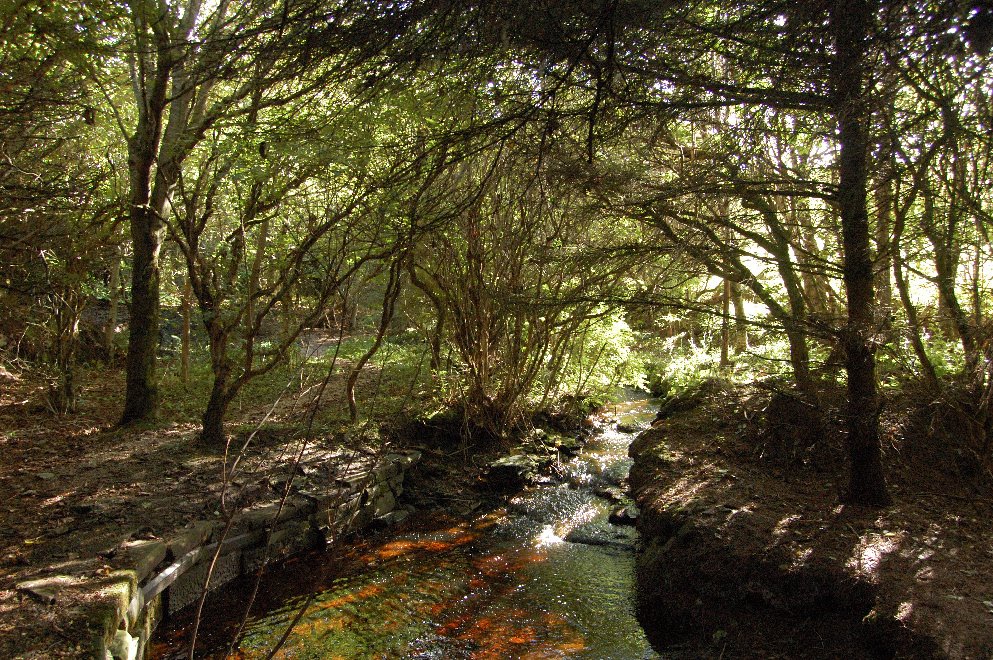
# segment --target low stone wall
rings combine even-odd
[[[165,540],[153,539],[128,542],[123,556],[125,568],[107,573],[95,586],[93,604],[87,614],[94,636],[92,656],[100,660],[133,660],[144,657],[152,632],[163,617],[195,603],[200,598],[210,573],[209,588],[213,590],[242,575],[253,573],[265,562],[280,559],[302,550],[318,547],[342,535],[361,530],[374,521],[395,525],[410,513],[397,507],[406,470],[420,460],[420,452],[409,451],[377,455],[346,456],[338,478],[327,478],[336,471],[334,465],[322,466],[323,476],[299,476],[292,496],[282,503],[271,500],[239,512],[228,529],[219,521],[198,521]],[[56,576],[19,585],[21,590],[42,598],[51,589],[61,587],[66,577]]]

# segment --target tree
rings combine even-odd
[[[100,60],[109,53],[106,25],[117,20],[117,8],[98,1],[83,7],[70,3],[39,3],[28,1],[4,11],[0,39],[0,68],[4,73],[0,98],[0,297],[7,328],[18,328],[29,340],[20,345],[47,365],[50,372],[48,406],[60,414],[74,411],[76,388],[75,368],[81,314],[103,288],[99,276],[116,241],[117,200],[110,183],[114,177],[111,151],[101,153],[106,144],[105,109],[87,79],[89,70],[105,70]]]
[[[677,3],[659,11],[649,11],[639,2],[620,10],[616,4],[606,4],[586,32],[591,36],[568,55],[595,84],[590,127],[599,112],[629,104],[656,108],[663,119],[675,122],[701,108],[737,107],[742,112],[814,113],[837,122],[838,182],[818,181],[818,195],[835,203],[842,230],[842,266],[846,291],[847,324],[837,330],[846,351],[849,400],[848,441],[852,480],[845,500],[855,503],[880,505],[888,501],[879,457],[878,416],[874,362],[873,268],[866,203],[866,155],[870,141],[868,67],[878,7],[864,2],[770,3],[719,8],[705,3]],[[773,249],[783,248],[772,226]],[[563,23],[562,33],[575,32]]]
[[[312,19],[326,8],[286,3],[275,15],[267,2],[222,2],[208,10],[200,0],[131,0],[128,5],[131,22],[128,52],[135,116],[133,132],[126,129],[121,118],[121,129],[128,134],[128,160],[130,187],[129,220],[133,250],[126,395],[122,424],[154,417],[158,403],[156,365],[159,320],[160,276],[159,259],[167,221],[185,161],[214,125],[265,107],[281,105],[309,90],[320,89],[333,70],[317,66],[339,48],[354,48],[351,35],[342,46],[332,26],[310,30]],[[297,79],[303,82],[288,91],[280,88],[282,82]]]
[[[837,0],[830,11],[830,25],[833,33],[835,52],[832,64],[832,85],[834,112],[838,124],[839,162],[838,204],[843,236],[844,280],[847,298],[848,324],[841,334],[846,356],[848,402],[847,441],[850,465],[850,478],[845,500],[850,503],[883,506],[890,503],[883,474],[879,436],[879,407],[874,359],[875,313],[873,260],[870,248],[869,221],[867,207],[867,172],[870,113],[865,89],[869,54],[869,35],[874,21],[875,7],[866,0]]]

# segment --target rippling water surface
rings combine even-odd
[[[335,561],[335,566],[313,566],[312,562],[297,561],[268,577],[256,610],[264,612],[250,619],[236,657],[264,657],[293,622],[291,633],[277,658],[559,658],[636,659],[654,657],[633,612],[633,530],[606,521],[613,506],[593,493],[596,488],[619,484],[630,464],[625,452],[634,435],[610,429],[590,442],[579,457],[565,465],[565,483],[534,487],[514,497],[505,509],[470,520],[426,519],[416,533],[401,534]],[[618,410],[623,424],[645,427],[652,416],[645,401],[627,403]],[[237,618],[237,603],[245,597],[230,592],[211,608]],[[222,621],[205,623],[219,639],[231,630]],[[213,644],[209,632],[203,641],[207,649]],[[214,656],[224,657],[222,647],[215,646]]]

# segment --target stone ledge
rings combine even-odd
[[[125,566],[93,580],[54,575],[17,584],[19,593],[51,605],[64,589],[86,594],[84,608],[70,615],[84,617],[94,635],[89,647],[97,660],[135,660],[144,656],[153,632],[163,617],[196,602],[203,590],[209,566],[217,554],[209,585],[212,590],[260,567],[264,562],[283,558],[332,539],[361,530],[375,520],[387,524],[401,521],[404,516],[393,516],[406,470],[421,459],[420,451],[387,453],[379,462],[360,471],[350,463],[348,479],[323,484],[301,483],[300,493],[287,499],[281,508],[278,501],[265,503],[237,515],[225,536],[220,521],[198,520],[165,540],[153,539],[128,542],[120,556]]]

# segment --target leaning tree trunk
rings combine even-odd
[[[224,431],[224,422],[229,404],[233,398],[234,388],[229,387],[228,383],[230,375],[226,368],[215,369],[214,380],[209,400],[203,416],[200,440],[205,445],[214,447],[223,446],[227,440]]]
[[[868,112],[865,94],[867,47],[867,27],[873,20],[873,8],[868,0],[836,0],[830,18],[836,49],[833,72],[834,101],[839,133],[840,157],[838,199],[843,235],[843,269],[848,311],[848,323],[842,335],[846,353],[847,388],[848,392],[847,441],[850,464],[850,480],[844,500],[851,504],[882,506],[890,503],[882,467],[878,422],[879,408],[874,359],[874,278],[867,207]]]

